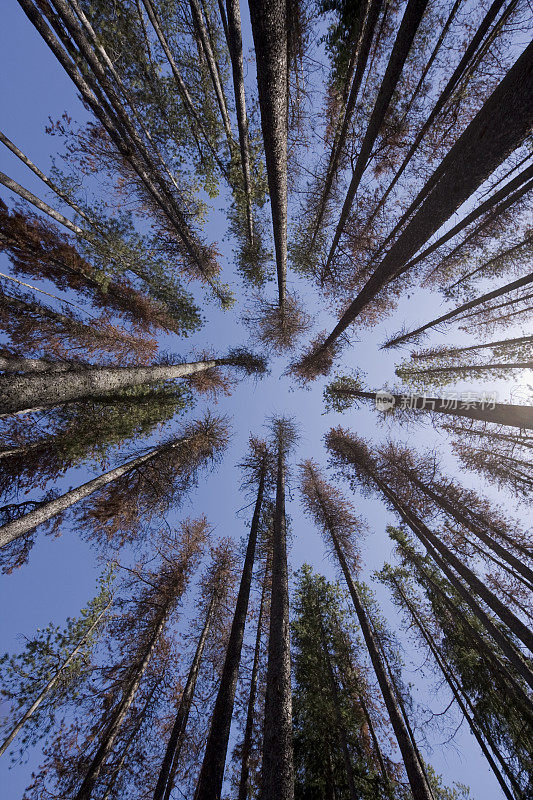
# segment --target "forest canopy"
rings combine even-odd
[[[5,70],[12,72],[0,140],[0,459],[0,565],[10,610],[0,657],[0,768],[10,797],[43,800],[462,800],[481,797],[527,800],[533,796],[533,545],[526,517],[533,493],[533,295],[531,205],[533,182],[533,13],[527,0],[228,0],[10,0],[6,14]]]

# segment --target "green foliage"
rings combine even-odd
[[[503,754],[526,795],[531,789],[531,777],[533,773],[533,738],[524,718],[523,702],[505,676],[505,670],[509,671],[515,682],[520,683],[527,694],[528,689],[499,648],[487,634],[481,624],[450,584],[443,578],[427,556],[423,556],[415,547],[410,537],[400,529],[390,527],[388,531],[392,540],[396,543],[402,566],[412,581],[420,586],[424,593],[429,614],[437,628],[437,642],[445,660],[451,668],[461,687],[462,692],[468,697],[474,708],[474,719],[483,733],[490,736]],[[505,669],[495,669],[493,660],[489,659],[479,645],[478,638],[484,643],[483,648],[493,653]],[[493,623],[499,627],[503,635],[512,638],[508,630],[497,620],[493,619]]]
[[[177,413],[190,410],[194,404],[193,396],[185,385],[160,383],[127,388],[95,400],[67,404],[53,408],[30,428],[16,420],[4,431],[12,446],[23,448],[21,452],[0,460],[0,494],[34,486],[55,478],[69,468],[76,466],[91,458],[103,466],[108,463],[116,449],[129,440],[147,436],[160,426],[174,418]]]
[[[359,698],[368,691],[359,665],[351,662],[355,642],[353,620],[344,605],[344,599],[338,584],[331,584],[322,576],[315,574],[307,564],[296,575],[297,581],[293,604],[295,617],[292,626],[293,663],[295,684],[293,703],[295,776],[295,798],[331,798],[331,783],[335,788],[335,798],[350,798],[346,769],[340,742],[343,728],[353,766],[356,789],[361,800],[387,797],[382,777],[374,765],[364,729],[365,721]],[[333,692],[325,647],[333,670],[336,687],[336,697]]]
[[[13,761],[20,761],[29,747],[33,746],[53,729],[59,714],[64,714],[68,705],[75,702],[81,687],[91,674],[93,651],[102,635],[105,625],[105,615],[98,619],[112,601],[113,570],[109,569],[99,577],[99,591],[75,619],[68,617],[63,627],[50,623],[45,628],[37,630],[34,638],[28,640],[20,653],[12,655],[6,653],[0,658],[1,696],[10,709],[0,720],[2,739],[6,736],[54,676],[58,674],[58,679],[47,694],[43,701],[26,722],[10,754]],[[61,668],[63,663],[88,634],[81,648],[67,666]],[[97,624],[89,634],[90,628]]]
[[[361,391],[365,390],[363,379],[364,372],[356,370],[353,375],[336,375],[333,380],[324,388],[323,397],[326,411],[342,412],[350,408],[357,402],[357,398],[346,392],[346,390]]]
[[[334,15],[334,19],[329,28],[325,39],[326,49],[332,61],[332,69],[334,82],[341,88],[346,78],[352,48],[362,21],[362,14],[366,5],[363,0],[319,0],[317,5],[321,14],[330,13]]]

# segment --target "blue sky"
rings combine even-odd
[[[220,468],[208,476],[202,474],[198,487],[173,518],[205,513],[218,534],[239,538],[246,533],[245,522],[251,512],[237,512],[250,501],[239,490],[240,477],[236,466],[243,456],[250,433],[261,434],[266,418],[278,413],[295,417],[302,432],[294,462],[309,456],[325,464],[322,436],[332,425],[341,424],[373,440],[382,440],[388,435],[370,408],[325,416],[322,395],[324,381],[319,380],[308,390],[299,390],[284,374],[286,359],[273,359],[270,373],[263,381],[241,380],[229,398],[221,398],[214,411],[232,416],[232,440]],[[80,123],[88,118],[70,82],[14,0],[3,4],[0,49],[2,129],[45,173],[59,143],[45,134],[48,117],[58,119],[65,110]],[[2,579],[3,620],[1,650],[17,650],[36,628],[75,615],[94,592],[98,567],[94,551],[80,539],[67,519],[57,539],[39,535],[27,566]],[[346,349],[338,371],[348,372],[357,366],[367,372],[368,385],[377,388],[394,379],[394,367],[401,358],[398,352],[379,351],[379,344],[406,319],[416,323],[434,316],[441,306],[438,296],[418,291],[402,300],[393,316],[370,331],[357,333],[361,341]],[[464,724],[453,747],[437,746],[427,757],[448,784],[456,780],[470,785],[473,798],[499,798],[502,794]],[[237,321],[247,302],[241,299],[231,312],[221,312],[211,303],[203,308],[208,321],[200,332],[187,340],[165,338],[164,349],[184,355],[207,346],[221,353],[232,345],[247,345],[248,331]],[[326,557],[318,533],[302,513],[295,489],[287,509],[292,519],[293,544],[290,565],[296,570],[305,560],[331,578],[336,574]],[[371,531],[363,545],[365,578],[391,556],[391,547],[384,530],[387,523],[394,521],[376,498],[364,499],[357,495],[352,498],[358,512],[367,518]],[[397,437],[420,447],[437,446],[450,469],[455,469],[445,438],[426,422],[415,429],[392,431]],[[19,797],[39,759],[39,752],[31,754],[27,764],[8,771],[5,757],[0,763],[0,778],[6,798]],[[289,274],[289,286],[299,291],[312,315],[316,330],[330,329],[333,320],[313,290]],[[239,285],[232,273],[232,252],[218,213],[213,213],[207,231],[209,241],[218,240],[222,252],[223,280]],[[7,151],[0,152],[1,169],[41,197],[48,197],[39,181]],[[436,711],[444,709],[448,699],[434,694],[413,670],[405,674],[415,685],[415,695]],[[70,472],[57,485],[64,490],[85,480],[91,473],[82,468]],[[377,587],[378,596],[394,628],[399,624],[383,588]],[[464,483],[475,488],[479,483],[473,475],[464,475]],[[0,271],[10,273],[8,260],[2,255]],[[449,334],[450,340],[459,344],[465,334]],[[503,401],[514,387],[500,387]],[[192,416],[198,415],[206,404],[200,401]],[[484,485],[485,492],[496,499],[496,492]],[[502,494],[497,500],[507,504],[510,499]],[[445,341],[438,334],[430,342]],[[0,196],[6,200],[10,195],[2,190]]]

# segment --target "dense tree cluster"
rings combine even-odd
[[[28,781],[23,800],[221,800],[461,800],[468,791],[431,766],[431,736],[454,738],[463,721],[505,799],[524,800],[533,796],[533,543],[522,522],[495,495],[527,504],[533,493],[533,402],[524,398],[533,366],[531,233],[533,58],[531,3],[521,0],[251,0],[241,8],[238,0],[17,0],[26,20],[72,82],[88,121],[79,125],[67,112],[46,127],[56,157],[47,173],[1,131],[0,145],[41,190],[38,195],[0,171],[0,252],[0,563],[5,574],[23,568],[39,533],[78,535],[95,553],[101,572],[96,593],[79,613],[35,631],[22,647],[1,657],[0,755],[21,769],[33,748],[41,747],[41,762]],[[257,424],[232,474],[247,502],[248,531],[224,531],[199,508],[178,519],[201,480],[215,481],[238,420],[211,408],[250,379],[266,381],[276,357],[301,396],[323,379],[325,413],[347,415],[325,434],[323,451],[298,456],[308,442],[300,419],[279,413]],[[358,338],[385,321],[399,308],[408,319],[380,345],[387,359],[400,347],[412,347],[381,391],[368,387],[357,364]],[[394,561],[369,575],[365,548],[376,533],[356,509],[357,497],[378,499],[389,518]],[[290,555],[292,540],[310,537],[315,526],[338,580],[328,579],[307,562],[293,573]],[[423,680],[447,705],[438,713],[410,685],[408,663],[411,649],[424,653]],[[244,343],[224,348],[209,324],[215,315],[232,315]],[[422,431],[431,422],[444,445],[433,449],[399,439],[404,431]],[[205,326],[207,347],[183,343]],[[230,265],[212,234],[229,239]],[[327,330],[316,330],[322,311],[331,315]],[[290,503],[298,502],[304,517],[295,522]],[[494,389],[512,387],[501,401]]]

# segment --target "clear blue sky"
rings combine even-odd
[[[221,467],[207,478],[202,477],[199,485],[176,517],[205,513],[219,534],[239,538],[245,534],[246,512],[237,513],[249,500],[238,491],[240,476],[235,467],[244,454],[249,433],[260,434],[266,418],[276,413],[294,416],[301,426],[301,439],[295,461],[310,456],[324,463],[323,434],[333,425],[341,423],[374,440],[384,440],[388,431],[378,426],[375,414],[369,408],[338,414],[323,415],[323,381],[318,381],[307,391],[298,390],[283,374],[287,361],[278,358],[271,363],[271,374],[262,381],[243,380],[229,398],[223,398],[213,410],[232,416],[233,437]],[[14,1],[3,3],[0,48],[2,130],[46,173],[59,142],[44,133],[49,116],[57,120],[65,110],[79,122],[87,118],[70,81]],[[39,535],[27,566],[2,579],[2,651],[18,649],[35,628],[75,615],[93,593],[98,570],[94,551],[79,539],[67,519],[57,540]],[[394,316],[370,332],[362,331],[359,342],[345,351],[340,367],[344,373],[357,366],[367,372],[369,385],[378,388],[394,378],[394,366],[400,358],[398,353],[378,350],[387,333],[398,329],[405,318],[416,321],[431,317],[440,306],[439,297],[417,293],[401,302]],[[447,783],[457,780],[469,784],[475,799],[500,798],[500,791],[475,743],[463,724],[453,747],[442,747],[435,737],[433,752],[425,754]],[[204,309],[208,322],[198,334],[188,340],[166,339],[164,348],[184,355],[191,354],[194,348],[215,347],[221,353],[229,346],[246,344],[247,332],[237,320],[245,305],[241,301],[232,312],[221,313],[211,304]],[[290,564],[295,570],[305,561],[332,578],[336,573],[325,557],[319,534],[302,514],[295,490],[287,508],[292,518],[293,544]],[[366,577],[390,557],[391,549],[384,526],[393,520],[376,499],[365,500],[357,495],[353,498],[358,511],[366,517],[372,530],[363,546]],[[15,800],[29,781],[31,772],[39,763],[40,752],[34,752],[26,765],[8,771],[5,757],[0,763],[0,779],[5,797]],[[452,470],[454,466],[444,437],[427,424],[408,434],[398,429],[397,437],[423,447],[437,445]],[[40,182],[4,149],[0,154],[1,169],[38,195],[47,197]],[[232,256],[230,244],[222,241],[225,232],[219,214],[214,213],[207,229],[209,241],[218,240],[223,254],[223,280],[232,281]],[[330,328],[332,319],[311,289],[290,278],[289,282],[303,294],[318,330]],[[436,696],[410,667],[405,677],[415,685],[415,695],[438,712],[447,705],[447,695]],[[57,485],[63,490],[86,479],[89,473],[80,469],[69,472]],[[376,589],[393,628],[399,626],[384,589]],[[474,487],[479,484],[473,476],[465,475],[464,483]],[[0,257],[1,271],[10,272],[8,259]],[[452,341],[460,341],[465,334],[456,334]],[[10,198],[6,191],[0,192],[3,199]],[[201,412],[201,402],[193,414]]]

